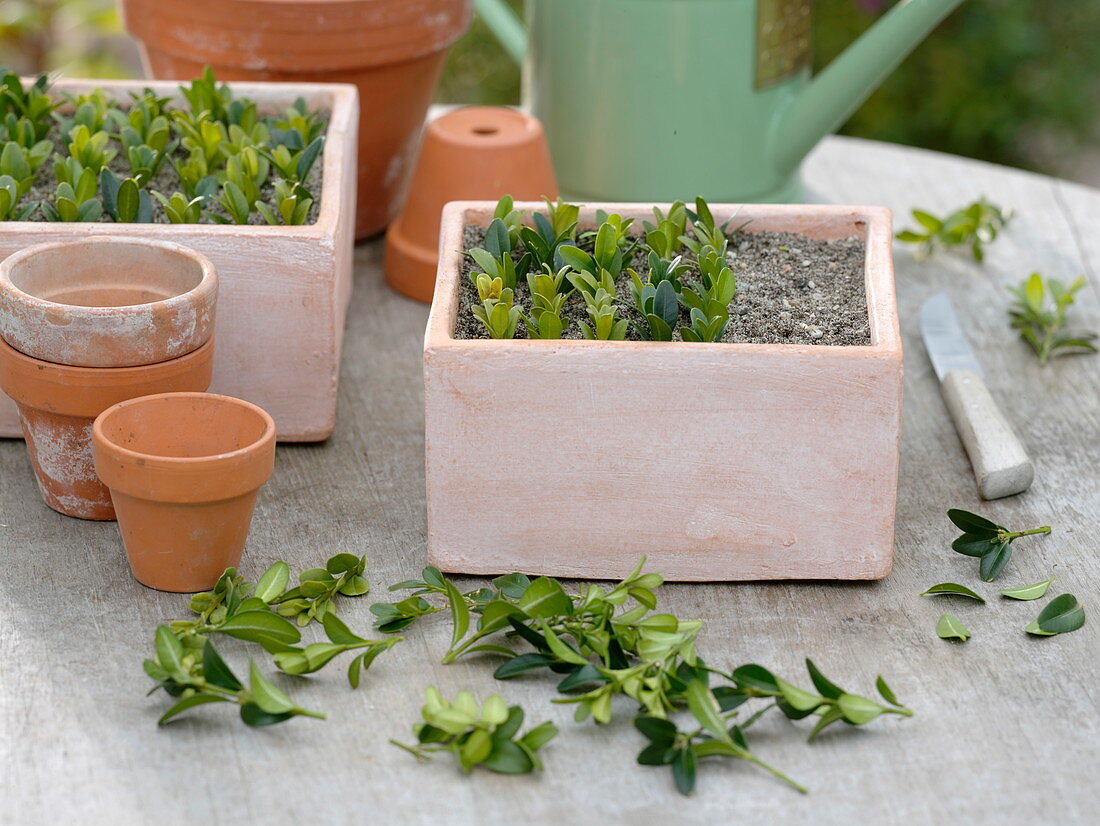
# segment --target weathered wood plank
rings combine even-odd
[[[364,818],[413,824],[451,822],[577,822],[590,810],[611,823],[789,822],[907,824],[928,822],[1015,823],[1043,819],[1091,823],[1100,802],[1095,776],[1100,652],[1095,584],[1100,574],[1093,532],[1100,509],[1100,358],[1063,359],[1043,370],[1006,325],[1004,286],[1035,269],[1068,278],[1100,267],[1100,193],[961,159],[852,140],[829,139],[806,166],[810,195],[822,201],[889,205],[903,227],[911,205],[946,211],[982,193],[1020,213],[981,267],[951,255],[920,265],[901,247],[895,250],[906,363],[905,413],[894,572],[886,581],[865,584],[799,583],[667,586],[663,599],[671,610],[708,620],[701,648],[715,665],[757,660],[797,679],[804,654],[845,685],[868,691],[881,671],[918,716],[829,733],[811,747],[803,743],[806,727],[775,719],[759,724],[759,752],[812,788],[804,799],[746,765],[705,765],[696,798],[679,798],[665,772],[633,765],[641,741],[625,719],[606,730],[570,722],[570,708],[551,705],[552,683],[538,677],[496,684],[488,661],[438,665],[449,631],[444,617],[432,617],[376,663],[359,692],[350,692],[337,665],[311,679],[278,678],[302,703],[329,712],[328,722],[298,720],[270,730],[248,731],[221,708],[204,709],[159,731],[154,724],[164,700],[143,697],[147,682],[140,669],[155,624],[181,614],[185,598],[146,590],[130,579],[113,526],[78,522],[54,514],[40,504],[20,442],[0,442],[0,797],[4,823],[222,822],[231,816],[282,823],[301,816],[338,824]],[[336,434],[324,445],[280,448],[275,476],[262,495],[244,569],[253,574],[278,557],[303,568],[339,550],[367,553],[375,591],[420,569],[425,555],[421,348],[426,310],[383,287],[378,243],[358,248]],[[983,504],[916,333],[919,301],[939,289],[949,289],[985,368],[990,387],[1038,463],[1036,484],[1023,496]],[[445,760],[421,767],[385,741],[408,735],[428,683],[486,693],[497,689],[526,706],[531,722],[553,717],[564,731],[545,751],[544,777],[462,776]],[[946,603],[916,595],[939,580],[964,581],[986,594],[1058,575],[1050,593],[1075,592],[1094,616],[1081,632],[1037,640],[1022,633],[1043,603]],[[1021,540],[997,589],[977,583],[975,562],[947,550],[954,531],[942,514],[948,506],[973,507],[1011,525],[1052,524],[1051,537]],[[935,638],[936,618],[952,610],[975,634],[964,646]],[[1093,289],[1075,309],[1083,325],[1100,328],[1100,295]],[[354,629],[369,625],[368,596],[343,612]],[[233,665],[244,666],[244,646],[223,645]]]

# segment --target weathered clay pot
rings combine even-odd
[[[273,472],[275,449],[275,423],[260,407],[231,397],[201,393],[165,393],[126,401],[104,411],[94,422],[95,469],[110,490],[130,566],[136,579],[151,588],[175,592],[195,592],[212,588],[225,568],[238,565],[250,526],[257,493]]]
[[[93,419],[105,409],[124,400],[155,393],[174,391],[204,391],[210,384],[213,361],[213,338],[187,355],[153,365],[113,368],[99,368],[59,365],[33,358],[17,351],[0,338],[0,388],[16,401],[29,454],[43,498],[48,506],[65,515],[86,519],[109,520],[115,517],[108,491],[95,474],[91,447]]]
[[[197,349],[212,336],[218,283],[215,269],[206,257],[180,244],[145,239],[94,236],[79,240],[31,245],[0,262],[0,335],[14,348],[31,357],[59,364],[88,367],[122,367],[152,364],[176,358]]]
[[[126,26],[140,44],[147,73],[156,78],[189,80],[200,75],[208,64],[221,80],[251,80],[345,82],[359,87],[360,105],[357,238],[379,233],[395,215],[402,196],[424,118],[441,74],[447,48],[464,32],[470,20],[472,0],[120,0]]]
[[[430,302],[434,292],[439,254],[439,233],[441,210],[446,203],[457,200],[496,200],[507,194],[518,200],[556,199],[558,192],[544,131],[538,119],[506,107],[463,107],[433,120],[427,127],[403,212],[387,229],[385,270],[388,283],[397,291],[419,301]]]

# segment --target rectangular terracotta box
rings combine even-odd
[[[864,347],[718,343],[458,340],[453,335],[458,306],[463,224],[488,224],[494,204],[456,201],[444,208],[438,280],[427,329],[424,350],[428,550],[431,563],[451,572],[494,574],[516,570],[564,577],[617,578],[645,554],[650,568],[673,580],[874,579],[891,571],[902,395],[902,350],[894,291],[890,211],[878,207],[735,205],[711,206],[718,222],[752,220],[745,231],[792,231],[820,239],[859,236],[866,240],[866,287],[872,344]],[[641,220],[652,217],[649,204],[591,204],[581,209],[581,226],[592,228],[597,207]],[[532,211],[544,205],[529,202],[516,207]]]
[[[303,226],[0,222],[0,258],[35,243],[78,239],[90,235],[127,236],[172,241],[190,246],[209,257],[219,272],[219,284],[214,375],[211,391],[242,398],[265,408],[275,420],[280,441],[317,441],[329,437],[334,427],[341,344],[351,286],[356,177],[358,102],[355,86],[339,84],[230,83],[235,95],[255,100],[264,114],[275,113],[302,96],[310,107],[331,112],[323,156],[323,179],[317,223]],[[182,102],[177,81],[64,80],[54,85],[53,92],[77,94],[101,87],[119,99],[148,88]],[[0,438],[23,436],[14,404],[0,392]]]

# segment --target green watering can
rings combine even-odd
[[[545,126],[560,188],[569,198],[587,201],[669,201],[702,195],[712,202],[798,202],[801,198],[799,163],[822,137],[839,127],[922,39],[963,0],[902,0],[817,77],[810,75],[812,0],[525,0],[529,33],[502,0],[475,0],[478,13],[517,62],[525,63],[524,102]]]

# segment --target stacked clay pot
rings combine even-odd
[[[211,380],[217,277],[212,264],[202,255],[178,244],[147,240],[93,236],[79,241],[32,245],[0,263],[0,388],[16,401],[35,477],[47,506],[63,514],[84,519],[109,520],[116,516],[107,487],[96,476],[92,451],[92,422],[101,412],[121,401],[157,393],[206,390]]]
[[[359,94],[357,238],[379,234],[397,213],[408,179],[424,119],[443,70],[448,47],[464,33],[472,16],[472,0],[119,0],[126,28],[138,40],[147,74],[154,78],[187,81],[200,76],[206,66],[212,67],[220,81],[247,80],[355,84]]]

